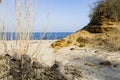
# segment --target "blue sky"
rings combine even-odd
[[[90,11],[90,5],[92,5],[96,0],[33,0],[32,6],[33,6],[37,5],[36,10],[36,14],[35,25],[34,30],[38,32],[40,31],[55,32],[72,32],[76,31],[80,29],[89,23],[89,19],[88,15]],[[7,1],[7,6],[9,6],[11,0],[7,0],[8,2]],[[7,8],[8,12],[9,11],[8,9],[10,8]],[[7,24],[9,25],[9,21]],[[9,13],[8,16],[10,16]],[[2,19],[1,17],[0,21]],[[34,2],[36,1],[36,3]],[[0,10],[2,7],[0,6],[1,7]]]
[[[69,31],[67,32],[72,32],[76,31],[80,29],[89,23],[89,19],[88,15],[90,11],[90,5],[91,5],[97,0],[44,0],[44,4],[46,5],[44,5],[47,10],[46,11],[44,17],[45,18],[49,10],[50,9],[50,15],[48,19],[49,19],[48,24],[50,25],[47,25],[47,30],[45,31],[51,31],[56,32],[61,31],[59,32],[64,32]],[[40,27],[42,28],[43,31],[44,29],[44,27]],[[48,7],[52,6],[52,8],[50,8]],[[46,21],[45,19],[43,20]],[[47,6],[48,5],[50,6]]]
[[[57,4],[60,6],[56,7],[55,11],[57,11],[53,14],[56,14],[56,19],[58,15],[58,19],[61,20],[60,23],[58,22],[60,21],[56,22],[60,25],[57,26],[61,27],[60,26],[64,28],[57,28],[58,30],[61,29],[59,30],[64,31],[64,29],[70,31],[74,31],[78,30],[83,27],[89,23],[89,19],[88,15],[90,11],[90,7],[89,6],[96,0],[67,0],[61,1],[63,0],[56,0],[59,1],[55,4],[57,5]],[[62,13],[62,14],[60,13],[61,11]],[[56,9],[59,8],[58,10]],[[60,5],[59,3],[60,1]],[[59,10],[60,8],[60,12]],[[63,7],[60,7],[61,6]]]

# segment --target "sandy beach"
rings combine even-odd
[[[107,50],[102,49],[97,46],[93,47],[81,47],[83,48],[77,47],[72,45],[68,47],[64,47],[58,50],[53,49],[51,46],[51,44],[56,40],[43,40],[39,41],[30,41],[28,52],[25,54],[31,57],[33,61],[36,60],[41,64],[45,66],[51,67],[56,63],[58,63],[59,66],[58,69],[67,79],[68,80],[120,80],[120,51],[112,52],[110,52]],[[8,49],[9,50],[11,44],[15,44],[15,41],[8,41],[7,43]],[[13,55],[14,53],[10,54],[12,53],[9,51],[8,52],[8,54]],[[37,49],[36,51],[36,47],[38,47]],[[39,42],[39,47],[38,45]],[[60,80],[62,80],[61,78]]]
[[[120,0],[0,0],[0,80],[120,80]]]

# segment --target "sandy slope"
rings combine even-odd
[[[30,43],[30,47],[27,53],[27,55],[31,56],[34,59],[32,60],[37,60],[42,64],[50,67],[56,62],[54,61],[58,62],[59,66],[59,68],[58,68],[63,75],[69,80],[120,80],[120,51],[114,52],[110,52],[106,50],[104,50],[96,46],[97,47],[83,47],[81,48],[73,46],[66,47],[59,49],[61,50],[56,50],[52,48],[51,47],[50,45],[55,41],[49,40],[43,40],[38,47],[37,51],[36,48],[38,44],[38,41],[31,41]],[[108,61],[111,63],[100,65],[101,61],[102,62],[104,61]],[[9,41],[7,45],[8,46],[9,46],[15,42],[13,41]],[[73,48],[76,50],[71,50],[69,49]],[[34,52],[34,56],[33,54]]]

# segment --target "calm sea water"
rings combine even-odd
[[[64,38],[64,37],[69,35],[73,32],[51,32],[43,33],[35,32],[31,34],[31,40],[38,40],[42,39],[47,40],[52,40]],[[11,40],[11,34],[12,36],[12,40],[15,40],[16,38],[16,34],[14,33],[6,33],[7,39],[7,40]],[[3,34],[4,33],[0,34],[3,35]]]

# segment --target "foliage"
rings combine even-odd
[[[94,25],[95,23],[96,22],[102,22],[110,20],[111,21],[120,21],[120,0],[97,0],[99,1],[95,2],[94,7],[92,9],[91,13],[89,15],[91,19],[91,21]]]

